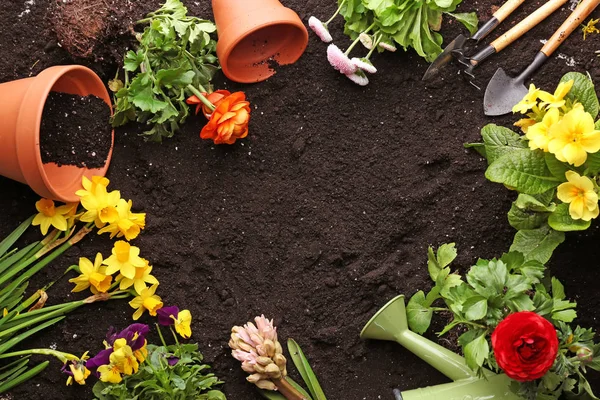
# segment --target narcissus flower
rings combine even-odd
[[[518,113],[525,114],[535,106],[537,105],[538,96],[541,91],[538,87],[537,89],[534,84],[530,84],[529,91],[520,102],[513,106],[512,111],[514,113]]]
[[[560,120],[560,111],[556,108],[551,108],[544,117],[541,122],[536,123],[528,128],[527,131],[526,136],[529,141],[529,148],[533,150],[538,149],[548,152],[548,144],[550,140],[549,132],[550,128]]]
[[[134,287],[135,291],[139,294],[147,287],[146,283],[151,285],[159,283],[157,279],[151,274],[152,270],[152,266],[150,266],[148,260],[142,259],[146,263],[145,267],[135,268],[135,276],[132,278],[127,278],[120,274],[115,280],[120,281],[120,290],[124,290],[132,286]]]
[[[558,186],[557,193],[558,199],[565,203],[569,203],[569,213],[572,218],[576,220],[580,219],[585,221],[589,221],[594,218],[598,217],[599,213],[598,200],[598,195],[595,190],[593,182],[587,177],[581,176],[576,172],[568,170],[565,174],[568,182],[563,183]]]
[[[561,82],[553,94],[543,91],[539,91],[538,97],[541,101],[540,105],[543,107],[552,108],[559,108],[563,106],[567,102],[563,99],[569,92],[574,84],[574,80],[571,80],[567,82]]]
[[[173,325],[178,333],[185,339],[191,338],[191,324],[192,318],[191,314],[189,310],[185,310],[179,311],[178,306],[167,306],[169,307],[164,307],[157,311],[158,318],[159,324],[165,326],[169,326]]]
[[[550,128],[549,133],[551,138],[548,144],[548,151],[554,154],[558,160],[571,164],[577,167],[583,164],[587,159],[587,154],[596,152],[600,150],[600,131],[595,130],[594,121],[592,116],[580,107],[575,107],[570,111],[558,122]]]
[[[66,364],[65,364],[61,370],[65,373],[69,375],[66,384],[68,386],[72,385],[74,381],[80,385],[85,385],[85,379],[87,379],[92,372],[86,367],[86,361],[89,357],[86,351],[79,359],[70,361]]]
[[[138,247],[132,246],[128,243],[124,241],[116,241],[112,250],[112,255],[102,263],[107,266],[106,271],[107,274],[111,275],[118,271],[119,271],[122,276],[129,279],[134,279],[136,274],[136,268],[143,268],[147,265],[143,258],[139,258],[140,250]]]
[[[313,31],[323,42],[328,43],[333,40],[331,35],[328,30],[327,25],[319,20],[317,17],[311,16],[308,21],[308,25]]]
[[[131,212],[132,202],[131,200],[127,201],[123,199],[119,199],[116,208],[118,214],[118,218],[98,231],[98,235],[109,231],[111,239],[115,237],[121,238],[122,237],[129,241],[134,239],[138,236],[140,232],[145,226],[145,221],[146,213],[135,213]]]
[[[101,253],[97,253],[93,264],[88,258],[82,257],[79,260],[79,267],[81,275],[75,278],[69,279],[69,282],[77,284],[76,285],[72,292],[79,292],[91,287],[92,294],[102,293],[106,293],[111,286],[112,278],[111,274],[106,274],[106,267],[102,265],[103,259]]]
[[[120,191],[107,192],[108,179],[99,177],[93,177],[91,181],[84,177],[82,181],[83,190],[78,190],[76,193],[80,198],[82,205],[86,210],[80,218],[81,222],[94,222],[97,228],[102,228],[105,224],[114,222],[118,219],[119,215],[116,207],[120,198]]]
[[[36,226],[39,225],[41,229],[42,234],[46,235],[50,226],[52,226],[61,231],[66,231],[68,227],[67,216],[71,210],[71,205],[66,205],[55,207],[55,204],[53,200],[43,198],[37,201],[35,205],[38,212],[32,221],[32,225]]]
[[[145,310],[148,310],[151,316],[156,316],[158,311],[163,305],[162,299],[154,293],[159,285],[154,283],[154,285],[141,291],[139,295],[129,302],[129,305],[136,310],[133,315],[133,319],[136,320],[140,318]]]
[[[209,120],[213,112],[197,95],[193,95],[186,99],[186,103],[190,105],[196,105],[195,115],[197,115],[201,109],[204,115]],[[201,93],[205,98],[216,107],[220,104],[223,99],[232,94],[226,90],[219,90],[209,93]]]
[[[245,138],[248,134],[248,128],[250,116],[250,104],[246,99],[244,92],[236,92],[223,98],[213,112],[208,123],[202,130],[200,135],[202,139],[209,139],[213,140],[215,144],[233,144],[238,139]]]

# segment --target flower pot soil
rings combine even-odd
[[[193,118],[172,138],[160,144],[146,143],[137,135],[145,128],[130,125],[116,130],[114,154],[108,176],[112,186],[147,214],[147,228],[134,243],[154,266],[153,272],[161,283],[158,291],[166,304],[191,309],[193,337],[224,384],[224,392],[233,400],[260,399],[226,346],[231,328],[262,314],[274,318],[281,338],[294,337],[305,351],[329,399],[360,400],[392,399],[391,388],[410,389],[448,382],[441,374],[396,344],[359,340],[360,329],[381,306],[400,292],[410,297],[418,288],[431,288],[426,263],[426,246],[456,241],[459,253],[456,264],[467,268],[480,257],[491,258],[507,250],[515,233],[505,218],[515,194],[484,179],[485,163],[474,151],[463,149],[463,143],[479,141],[481,127],[491,122],[509,127],[518,117],[485,118],[482,107],[483,94],[458,76],[454,64],[428,85],[420,80],[428,65],[412,52],[385,53],[374,58],[378,71],[367,88],[358,87],[328,65],[325,46],[312,33],[307,51],[296,64],[277,68],[277,75],[257,85],[235,85],[219,75],[214,83],[217,88],[245,91],[253,106],[249,137],[231,146],[216,146],[198,138],[204,117]],[[33,6],[23,2],[0,2],[0,82],[31,75],[52,64],[72,62],[63,48],[46,46],[57,41],[51,30],[24,37],[22,33],[43,28],[50,0],[37,0]],[[600,225],[597,220],[585,233],[569,233],[550,263],[551,272],[563,282],[568,296],[578,302],[578,324],[600,330],[599,258]],[[98,351],[108,326],[126,327],[134,311],[123,300],[83,307],[26,345],[52,347],[73,352]],[[551,91],[566,71],[588,71],[597,82],[600,78],[597,35],[584,40],[576,31],[534,76],[535,85]],[[477,84],[484,86],[500,65],[513,76],[530,63],[536,51],[571,12],[566,6],[510,47],[477,69]],[[11,391],[12,399],[92,399],[90,387],[66,387],[57,362],[52,359],[50,367],[34,380]],[[0,178],[0,237],[34,212],[35,195],[23,185]],[[97,251],[110,254],[111,241],[93,234],[37,275],[32,291],[56,278],[81,256],[94,257]],[[305,23],[311,15],[330,16],[336,7],[332,0],[286,0],[283,4],[297,11]],[[500,0],[465,0],[458,11],[478,10],[481,20],[487,20]],[[70,293],[71,285],[62,278],[49,291],[49,303],[81,297]],[[498,35],[541,5],[537,1],[526,3],[498,28]],[[135,20],[159,5],[159,1],[139,0],[130,19]],[[210,16],[209,2],[185,1],[193,15]],[[442,29],[447,42],[461,32],[460,24],[446,20]],[[341,35],[341,19],[331,27],[336,44],[347,46],[348,40]],[[106,81],[114,76],[115,65],[107,62],[99,69]],[[599,373],[589,371],[591,386],[600,392]],[[429,335],[441,344],[453,349],[452,339]]]
[[[40,132],[40,147],[43,163],[55,162],[59,165],[72,165],[90,168],[100,168],[104,166],[111,147],[110,109],[103,100],[95,96],[81,96],[51,91],[44,107]]]

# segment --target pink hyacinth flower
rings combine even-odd
[[[362,70],[357,70],[355,73],[346,75],[350,80],[357,84],[361,86],[366,86],[369,82],[368,78],[367,77]]]
[[[273,325],[273,319],[269,320],[262,315],[259,317],[255,317],[255,321],[261,336],[266,340],[267,339],[274,341],[277,341],[276,329]]]
[[[308,22],[309,26],[314,32],[323,42],[328,43],[332,41],[332,37],[328,30],[326,25],[314,16],[311,16]]]
[[[344,52],[343,52],[334,44],[329,44],[327,51],[327,56],[328,60],[333,67],[337,70],[346,75],[352,74],[356,72],[357,68],[348,57]]]
[[[370,61],[365,58],[356,58],[356,57],[351,59],[352,63],[360,69],[368,73],[373,74],[377,72],[376,68]]]

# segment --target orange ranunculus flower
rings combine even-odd
[[[221,100],[216,108],[213,112],[208,123],[202,130],[200,136],[203,139],[212,139],[215,144],[232,144],[238,139],[246,137],[248,133],[248,127],[250,116],[250,105],[243,92],[235,92]]]
[[[197,105],[195,113],[197,115],[202,108],[203,113],[207,119],[210,119],[212,112],[196,95],[194,95],[186,99],[186,103],[190,105]],[[205,93],[202,93],[203,96],[216,107],[218,106],[223,99],[232,94],[226,90],[217,90],[209,94]]]

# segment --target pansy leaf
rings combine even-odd
[[[591,225],[591,221],[585,221],[581,219],[576,220],[571,217],[568,204],[563,203],[557,206],[556,210],[549,215],[548,222],[549,226],[553,229],[557,231],[563,232],[574,231],[580,231],[588,229]]]

